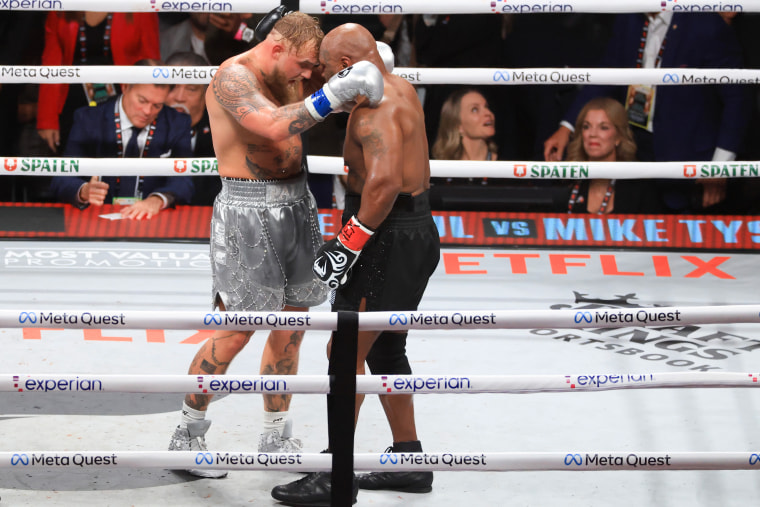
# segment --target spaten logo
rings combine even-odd
[[[187,161],[185,160],[175,160],[174,163],[174,171],[177,173],[183,173],[187,171]]]

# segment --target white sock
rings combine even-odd
[[[191,408],[187,404],[183,402],[181,422],[180,423],[180,428],[187,428],[187,424],[191,422],[205,419],[206,411],[201,411]]]
[[[263,422],[263,432],[265,433],[275,429],[278,431],[280,436],[282,436],[285,424],[288,418],[289,413],[288,411],[276,412],[272,412],[264,411]]]

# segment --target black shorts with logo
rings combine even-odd
[[[413,311],[417,309],[429,279],[435,270],[440,258],[440,241],[438,231],[431,215],[428,190],[419,195],[399,194],[391,212],[365,246],[352,270],[348,283],[336,290],[332,311],[358,311],[362,300],[366,298],[366,311]],[[343,225],[359,211],[360,195],[348,194],[342,220]]]

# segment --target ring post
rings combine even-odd
[[[358,348],[358,338],[359,320],[357,312],[337,312],[337,323],[336,330],[332,337],[332,343],[328,369],[330,377],[330,392],[327,396],[328,426],[329,447],[332,454],[331,497],[331,507],[351,506],[353,502],[353,463],[356,384],[356,367]]]

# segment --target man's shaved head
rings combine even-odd
[[[348,23],[339,26],[330,31],[323,40],[320,50],[320,61],[324,64],[330,75],[356,62],[365,60],[374,63],[379,69],[384,69],[384,65],[377,49],[376,41],[368,30],[359,24]]]

